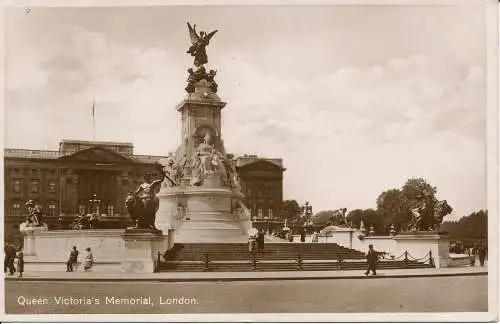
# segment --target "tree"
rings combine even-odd
[[[366,209],[364,210],[360,209],[356,209],[349,212],[346,218],[356,228],[360,228],[361,222],[362,220],[367,230],[372,226],[374,227],[376,233],[383,234],[385,231],[383,224],[383,219],[377,211],[373,209]]]
[[[283,203],[284,218],[288,221],[288,226],[293,226],[296,224],[300,223],[302,213],[302,209],[301,207],[296,200],[285,200]]]
[[[332,210],[329,210],[325,211],[321,211],[314,215],[312,219],[314,225],[327,225],[330,220],[335,216],[336,211]]]
[[[488,234],[488,215],[487,211],[481,210],[480,211],[474,212],[464,217],[457,221],[448,221],[442,223],[441,229],[449,234],[451,239],[467,241],[468,240],[487,240]]]
[[[365,222],[365,215],[363,210],[361,209],[356,209],[349,211],[349,212],[346,217],[348,221],[352,224],[352,226],[359,229],[360,227],[361,221]]]
[[[377,211],[381,218],[384,231],[388,233],[391,225],[393,224],[398,230],[402,228],[410,221],[411,217],[410,211],[407,205],[407,201],[404,196],[402,190],[398,189],[391,189],[381,193],[377,199]]]
[[[425,230],[434,229],[442,222],[443,217],[449,214],[453,209],[447,204],[446,200],[440,201],[436,198],[437,189],[422,178],[412,178],[407,180],[401,189],[391,189],[380,194],[377,200],[377,210],[382,218],[382,223],[385,231],[388,232],[392,223],[398,230],[403,229]]]

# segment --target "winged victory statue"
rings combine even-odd
[[[196,23],[192,27],[189,22],[187,23],[192,44],[187,52],[196,59],[194,59],[194,64],[196,67],[200,67],[208,62],[206,51],[206,47],[210,44],[208,43],[218,30],[215,30],[207,34],[203,30],[198,34],[196,30]]]

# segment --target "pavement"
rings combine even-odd
[[[277,280],[307,280],[330,279],[356,279],[365,278],[369,279],[390,278],[435,277],[466,276],[471,276],[488,275],[487,267],[464,267],[462,268],[445,268],[437,269],[433,268],[415,269],[382,269],[378,271],[376,276],[365,276],[363,270],[306,271],[257,272],[171,272],[149,273],[124,273],[116,271],[97,271],[91,272],[77,271],[73,272],[57,271],[40,271],[36,273],[24,273],[22,279],[15,276],[4,275],[5,280],[10,281],[86,281],[90,282],[101,281],[148,281],[171,282],[199,282],[204,281],[208,282],[229,281],[254,281]]]

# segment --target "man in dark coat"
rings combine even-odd
[[[300,238],[301,242],[305,242],[306,236],[306,231],[305,229],[301,232],[301,236]]]
[[[373,249],[373,245],[370,244],[369,246],[369,250],[367,254],[367,258],[368,268],[366,272],[365,271],[365,275],[369,275],[370,271],[372,271],[373,275],[376,275],[376,264],[378,260],[378,256],[376,251]]]
[[[73,246],[73,248],[70,254],[69,258],[67,262],[67,272],[73,272],[73,265],[77,263],[79,251],[78,253],[76,246]]]
[[[478,247],[477,251],[481,267],[482,266],[484,266],[484,264],[487,252],[486,246],[483,244],[482,244]]]
[[[257,237],[257,244],[258,252],[262,254],[263,256],[264,252],[264,248],[265,234],[263,230],[261,228],[258,232]]]
[[[12,244],[8,243],[6,243],[4,249],[5,258],[4,259],[4,274],[8,271],[10,275],[13,275],[16,270],[14,266],[14,264],[16,253],[16,249]]]

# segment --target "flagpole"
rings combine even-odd
[[[95,98],[93,99],[92,108],[92,127],[93,141],[95,141]]]

